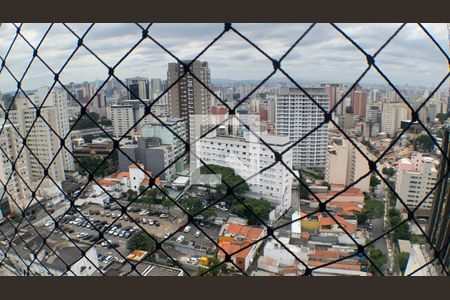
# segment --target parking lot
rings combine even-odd
[[[211,248],[215,248],[214,244],[196,227],[189,223],[190,230],[183,227],[187,219],[171,215],[161,215],[150,211],[132,207],[127,212],[128,216],[121,216],[121,211],[116,209],[105,209],[98,205],[87,205],[81,209],[84,218],[77,214],[63,218],[61,222],[69,236],[75,240],[84,243],[96,243],[98,236],[98,230],[103,231],[105,239],[109,241],[113,247],[105,242],[97,242],[96,247],[101,261],[108,256],[116,257],[119,262],[122,258],[117,251],[126,257],[128,253],[126,246],[127,240],[135,230],[139,230],[138,225],[159,240],[167,238],[174,232],[178,230],[181,232],[175,233],[171,239],[182,239],[185,241],[191,241],[198,245]],[[220,229],[219,226],[201,223],[201,228],[211,237],[216,240]],[[87,221],[88,219],[97,229],[93,228]],[[175,259],[187,257],[182,254]]]

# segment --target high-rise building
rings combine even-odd
[[[190,70],[198,79],[197,81],[190,73],[186,73],[169,91],[169,99],[170,108],[169,112],[171,117],[187,119],[188,128],[188,139],[191,143],[202,134],[209,123],[209,119],[211,103],[211,95],[203,85],[198,80],[208,87],[210,86],[210,70],[207,62],[195,61],[190,65]],[[168,63],[167,83],[169,86],[179,79],[178,78],[184,74],[184,66],[180,63]],[[188,64],[190,61],[183,61],[184,64]]]
[[[419,211],[430,210],[433,202],[433,195],[426,197],[433,188],[435,184],[437,176],[437,173],[435,161],[430,157],[426,157],[417,152],[413,152],[410,159],[406,158],[401,159],[397,167],[397,174],[396,191],[405,204],[412,209],[416,208],[421,201],[426,198],[426,199],[420,206]],[[404,209],[403,204],[397,200],[397,209]]]
[[[331,110],[340,100],[343,95],[342,94],[342,85],[337,83],[332,83],[328,84],[322,84],[322,86],[326,88],[329,99],[329,109]],[[344,114],[344,106],[342,101],[338,106],[335,111],[335,114],[340,115]]]
[[[147,78],[139,77],[134,77],[136,78],[132,78],[126,79],[126,84],[129,90],[127,90],[128,99],[130,100],[137,99],[150,99],[149,86],[149,81]]]
[[[162,89],[163,86],[160,78],[152,78],[150,81],[150,87],[151,99],[153,100],[157,98],[163,90]]]
[[[51,92],[49,96],[54,98],[54,106],[56,106],[58,127],[55,129],[58,133],[61,138],[65,138],[65,145],[66,149],[63,149],[62,151],[64,170],[73,170],[75,169],[73,156],[71,154],[73,150],[72,147],[72,141],[70,133],[69,135],[70,130],[69,115],[69,108],[67,96],[67,92],[62,89],[58,89]],[[48,87],[44,89],[48,91]]]
[[[154,120],[147,124],[142,127],[142,137],[146,138],[149,137],[156,137],[161,139],[161,143],[164,144],[172,145],[174,151],[175,167],[176,172],[180,172],[184,170],[188,161],[184,142],[187,141],[187,137],[186,120],[179,118],[173,118],[161,117],[160,120],[164,123]]]
[[[324,112],[313,102],[298,88],[281,88],[279,93],[276,98],[276,134],[289,136],[291,142],[297,143],[293,148],[293,166],[299,166],[317,168],[325,168],[328,132],[328,128],[327,124],[322,125],[306,138],[297,142],[318,126],[324,121]],[[327,111],[329,103],[327,91],[323,88],[305,88],[306,92],[320,105]]]
[[[62,101],[55,101],[61,97],[55,95],[53,90],[44,103],[42,95],[46,94],[45,88],[38,90],[38,93],[28,95],[31,101],[36,105],[40,107],[40,117],[37,116],[37,111],[27,98],[22,97],[15,100],[15,109],[10,111],[10,120],[15,124],[19,124],[22,136],[28,135],[26,142],[27,146],[26,150],[29,151],[30,171],[32,180],[41,180],[46,173],[57,182],[63,181],[65,178],[64,168],[73,169],[73,157],[63,149],[59,152],[61,145],[60,137],[64,137],[67,133],[69,129],[67,111],[66,107]],[[69,136],[65,142],[66,146],[71,150],[71,141]]]
[[[378,105],[370,105],[368,110],[367,113],[367,121],[369,121],[373,123],[381,123],[382,116],[381,107]]]
[[[20,124],[14,124],[15,130],[9,121],[5,123],[5,119],[1,119],[0,121],[3,125],[0,135],[0,145],[1,149],[0,154],[0,179],[3,184],[6,184],[6,191],[3,187],[0,187],[0,199],[8,199],[11,209],[16,212],[20,211],[18,208],[24,209],[28,204],[31,197],[31,190],[25,185],[31,182],[30,178],[29,167],[28,153],[24,150],[19,154],[23,144],[22,140],[16,130],[16,129],[20,130]]]
[[[291,206],[291,192],[293,176],[286,167],[279,163],[262,172],[262,170],[275,162],[275,154],[253,134],[246,132],[243,137],[227,135],[217,135],[214,133],[202,139],[196,144],[198,156],[203,162],[197,161],[197,167],[203,166],[203,163],[217,165],[234,169],[237,175],[245,179],[249,186],[249,196],[266,199],[272,203],[273,209],[270,215],[270,221],[275,220]],[[261,134],[261,138],[275,151],[282,154],[282,160],[290,169],[292,166],[292,149],[287,150],[291,144],[288,137],[272,135]]]
[[[124,100],[119,104],[113,104],[107,107],[107,118],[112,121],[113,131],[113,136],[116,138],[120,138],[125,135],[130,136],[140,131],[143,126],[152,122],[155,118],[151,115],[145,116],[145,110],[148,105],[150,105],[151,100],[145,99],[137,99],[133,100]],[[151,111],[157,118],[165,116],[165,109],[157,105],[152,105]]]
[[[390,136],[392,136],[399,130],[401,125],[401,121],[411,119],[411,114],[408,108],[404,103],[398,102],[384,102],[382,105],[381,129],[381,131],[386,133]]]
[[[364,118],[366,116],[367,104],[367,94],[365,91],[361,90],[355,90],[357,91],[353,91],[352,98],[352,100],[351,98],[354,115],[360,117]]]
[[[345,186],[348,186],[356,181],[369,172],[369,167],[368,162],[364,156],[346,139],[342,138],[335,138],[332,143],[333,144],[328,147],[325,174],[325,180],[331,184],[341,184]],[[358,188],[364,192],[369,192],[370,188],[370,176],[367,176],[352,187]],[[372,155],[366,151],[364,151],[365,147],[359,143],[358,148],[362,150],[370,159],[373,159]]]

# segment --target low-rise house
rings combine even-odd
[[[226,252],[219,250],[218,257],[224,259],[227,254],[232,255],[231,259],[241,270],[246,271],[253,261],[257,250],[262,243],[262,239],[267,233],[265,228],[253,226],[249,226],[238,224],[225,224],[221,230],[218,246]]]

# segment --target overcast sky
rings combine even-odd
[[[321,81],[352,82],[360,75],[367,66],[366,59],[354,46],[329,24],[317,24],[283,61],[282,66],[294,79]],[[396,84],[431,86],[436,85],[448,72],[447,60],[417,24],[408,24],[376,58],[377,65]],[[243,80],[264,79],[273,69],[271,62],[237,34],[229,31],[199,58],[209,63],[212,79],[232,79]],[[222,32],[224,24],[153,24],[148,31],[150,35],[180,59],[191,59],[204,49],[210,42]],[[84,40],[86,45],[111,67],[141,38],[142,30],[135,24],[96,24]],[[232,24],[235,28],[274,58],[280,58],[311,24]],[[167,64],[176,61],[153,41],[146,39],[117,67],[116,74],[121,78],[143,76],[151,78],[166,78]],[[60,69],[76,46],[77,38],[61,24],[55,24],[40,48],[39,54],[55,72]],[[107,70],[97,59],[84,48],[80,48],[61,74],[63,83],[99,80],[107,78]],[[373,54],[390,37],[401,24],[336,24],[368,52]],[[21,77],[32,56],[32,50],[20,36],[12,48],[6,61],[7,65],[17,78]],[[52,84],[53,76],[39,60],[35,60],[23,82],[23,89],[31,89]],[[49,25],[47,24],[23,24],[22,33],[36,47]],[[423,24],[447,53],[448,53],[447,29],[445,24]],[[15,28],[9,24],[1,24],[0,29],[0,56],[4,57],[15,33]],[[0,91],[7,92],[15,89],[16,85],[9,74],[4,69],[0,75]],[[372,70],[364,79],[363,83],[384,83],[383,79]],[[79,36],[84,33],[90,24],[68,24]]]

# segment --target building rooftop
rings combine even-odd
[[[182,269],[171,267],[149,262],[144,261],[136,265],[136,269],[132,271],[131,265],[127,263],[123,265],[117,262],[113,262],[107,269],[105,273],[106,276],[168,276],[183,276],[184,273]]]

